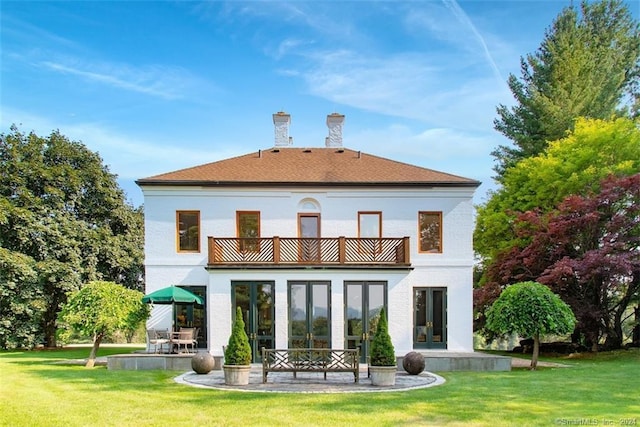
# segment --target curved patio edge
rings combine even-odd
[[[261,370],[253,369],[250,375],[249,385],[243,386],[227,386],[224,381],[224,373],[220,370],[212,371],[208,374],[197,374],[191,370],[174,378],[175,382],[184,385],[195,387],[229,391],[280,393],[356,393],[399,392],[427,388],[444,384],[445,378],[430,372],[424,372],[418,375],[411,375],[399,371],[396,375],[396,382],[394,386],[386,387],[372,386],[370,378],[366,377],[366,372],[361,372],[359,382],[355,384],[353,374],[343,373],[329,373],[326,380],[321,373],[299,373],[294,380],[292,373],[269,373],[267,382],[263,384]]]

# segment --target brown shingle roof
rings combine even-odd
[[[278,147],[251,153],[241,156],[141,179],[135,182],[139,185],[185,185],[214,186],[277,185],[309,186],[313,185],[348,186],[445,186],[476,187],[480,185],[478,181],[403,163],[348,149],[326,148],[302,148]]]

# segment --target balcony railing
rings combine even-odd
[[[257,265],[274,265],[348,266],[368,265],[375,266],[410,266],[409,252],[409,237],[393,238],[349,238],[345,237],[329,238],[284,238],[280,237],[264,238],[220,238],[209,236],[208,241],[208,266]]]

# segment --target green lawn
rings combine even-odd
[[[163,371],[108,371],[104,366],[88,370],[81,366],[57,364],[60,360],[87,357],[89,348],[50,351],[0,352],[0,426],[84,426],[88,425],[139,426],[187,426],[210,425],[249,426],[257,425],[302,426],[469,425],[596,425],[630,425],[640,425],[640,351],[634,350],[587,355],[579,359],[541,359],[569,364],[570,368],[542,368],[534,373],[525,369],[495,373],[461,372],[440,373],[448,381],[442,386],[408,392],[344,394],[280,394],[231,392],[194,388],[174,383],[173,378],[179,373]],[[127,352],[132,349],[102,348],[99,355]]]

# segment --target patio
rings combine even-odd
[[[386,387],[373,386],[367,375],[366,364],[360,371],[360,380],[357,384],[353,380],[353,375],[349,373],[329,373],[325,381],[322,373],[299,373],[295,379],[292,373],[270,373],[267,384],[262,382],[262,365],[254,364],[251,370],[249,384],[245,386],[229,386],[225,384],[223,371],[215,370],[205,375],[200,375],[190,371],[175,378],[177,383],[195,387],[216,389],[220,390],[250,392],[293,393],[360,393],[405,391],[431,387],[443,384],[445,380],[438,375],[428,372],[424,372],[419,375],[410,375],[405,372],[398,371],[396,375],[396,381],[394,386]]]

